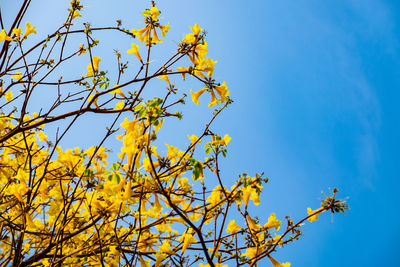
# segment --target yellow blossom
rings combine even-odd
[[[160,13],[160,12],[154,5],[151,9],[147,9],[144,11],[142,13],[143,16],[150,16],[153,21],[158,21],[158,17]]]
[[[25,213],[25,218],[27,226],[32,229],[36,229],[36,226],[31,217],[28,213]]]
[[[182,41],[188,44],[194,44],[198,39],[198,35],[204,30],[200,28],[198,24],[196,24],[192,27],[189,28],[194,32],[186,35],[185,39]]]
[[[157,78],[165,80],[170,86],[172,84],[170,82],[167,74],[163,75],[159,75]]]
[[[158,36],[155,28],[152,29],[153,33],[152,38],[152,42],[153,44],[158,43],[164,42],[163,41],[163,40],[158,38]]]
[[[196,92],[192,92],[192,90],[190,90],[191,98],[192,96],[192,101],[198,105],[199,105],[199,101],[198,99],[207,89],[207,87],[204,88]]]
[[[199,35],[199,33],[203,31],[198,24],[196,24],[192,27],[189,28],[193,31],[193,32],[195,35]]]
[[[200,143],[202,141],[200,140],[199,139],[196,135],[193,135],[189,136],[188,134],[188,138],[190,139],[192,145],[196,143],[196,142]]]
[[[38,131],[38,135],[39,141],[43,141],[48,142],[47,137],[41,130],[39,133]]]
[[[88,73],[85,75],[89,77],[94,75],[94,72],[97,72],[99,68],[99,63],[101,60],[101,58],[96,56],[95,55],[92,59],[93,63],[93,65],[91,61],[87,67]]]
[[[163,26],[164,25],[160,25],[159,28],[160,28],[162,32],[162,36],[165,37],[165,35],[170,29],[169,22],[168,24]]]
[[[136,57],[141,61],[139,62],[143,62],[140,55],[138,49],[139,51],[139,46],[134,44],[133,42],[132,44],[132,48],[128,50],[127,49],[127,53],[132,53],[136,55]]]
[[[256,189],[250,186],[246,186],[248,187],[243,188],[243,201],[245,204],[247,206],[250,199],[253,200],[255,206],[260,204],[259,194]]]
[[[6,34],[4,29],[2,29],[2,31],[0,33],[0,42],[5,41],[12,41],[15,39],[13,39]]]
[[[13,95],[12,91],[9,90],[5,95],[4,93],[4,97],[5,97],[7,102],[9,102],[13,99]]]
[[[192,235],[190,230],[188,231],[187,231],[180,237],[176,240],[182,242],[182,246],[181,253],[182,255],[189,246],[191,244],[194,242],[197,242],[197,239]]]
[[[263,227],[268,229],[270,228],[274,228],[278,231],[280,227],[281,223],[281,221],[277,220],[276,217],[275,213],[271,213],[270,217],[269,217],[268,221]]]
[[[20,36],[22,32],[22,29],[20,28],[14,28],[12,31],[12,33],[16,35],[17,39],[20,39]]]
[[[215,105],[218,104],[218,100],[215,95],[214,90],[211,90],[211,95],[210,93],[211,97],[211,100],[209,104],[207,105],[210,107]]]
[[[228,134],[225,134],[223,139],[224,141],[225,146],[227,146],[231,139],[231,136],[230,138]]]
[[[144,267],[150,267],[151,265],[150,264],[150,260],[144,260],[141,256],[140,259],[140,263],[141,265],[139,266]]]
[[[35,31],[36,26],[34,26],[32,27],[30,22],[27,22],[26,25],[26,30],[23,36],[23,38],[31,34],[32,33],[36,34],[36,29]]]
[[[150,36],[149,38],[151,27],[152,26],[148,25],[143,28],[139,30],[133,29],[131,30],[132,34],[138,36],[138,39],[142,42],[148,43]]]
[[[289,262],[281,264],[282,263],[280,263],[269,255],[268,254],[268,258],[269,258],[271,262],[274,267],[290,267],[290,263]]]
[[[227,227],[227,228],[226,232],[229,233],[233,234],[234,233],[242,229],[241,228],[241,227],[236,224],[235,221],[236,220],[231,220]]]
[[[308,215],[310,215],[316,213],[318,214],[316,214],[307,219],[311,222],[318,220],[318,215],[321,214],[317,212],[319,212],[323,210],[323,208],[319,208],[319,209],[313,211],[311,208],[308,208],[307,211]]]
[[[229,96],[229,91],[227,91],[226,81],[224,81],[222,85],[218,86],[215,86],[214,88],[216,92],[217,92],[221,99],[221,101],[225,101],[227,96]]]
[[[121,96],[122,97],[126,97],[123,92],[122,92],[120,88],[118,88],[109,92],[111,93],[115,93]],[[119,85],[117,84],[112,87],[114,88],[119,87]]]
[[[11,79],[15,79],[19,81],[19,79],[20,81],[22,77],[22,73],[20,72],[16,72],[14,76],[11,76]]]
[[[74,10],[74,12],[73,12],[71,20],[75,19],[77,17],[82,17],[80,13],[79,14],[78,10]]]
[[[124,101],[121,101],[117,103],[116,106],[116,110],[122,110],[123,109],[125,105]]]
[[[246,252],[242,254],[242,256],[249,257],[251,259],[257,256],[258,254],[259,256],[259,249],[256,248],[258,247],[249,247],[246,251]]]
[[[86,49],[83,44],[80,44],[80,47],[78,52],[78,56],[79,56],[84,53],[87,53]]]
[[[181,72],[183,79],[184,81],[185,79],[185,77],[186,71],[187,73],[189,69],[187,68],[182,67],[178,67],[177,70]]]

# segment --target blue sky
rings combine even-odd
[[[399,145],[400,53],[400,2],[371,0],[323,1],[312,0],[250,1],[159,1],[158,6],[163,13],[164,21],[170,22],[171,30],[159,54],[174,50],[176,45],[196,22],[208,31],[209,56],[217,61],[215,75],[220,81],[226,80],[235,103],[220,117],[214,129],[232,136],[228,157],[223,163],[223,173],[226,180],[230,181],[243,171],[252,174],[263,171],[271,180],[262,194],[262,204],[253,211],[266,220],[271,212],[276,212],[279,218],[289,215],[298,220],[306,214],[306,207],[317,208],[324,193],[337,186],[340,197],[347,198],[351,209],[344,215],[333,216],[326,214],[318,221],[304,226],[304,236],[298,241],[277,252],[274,256],[284,262],[289,261],[295,266],[395,266],[397,262],[399,213],[397,194],[399,186]],[[150,1],[114,1],[111,7],[108,0],[82,2],[87,5],[82,14],[96,26],[112,24],[120,17],[128,28],[139,28],[142,22],[140,11],[149,6]],[[40,0],[33,3],[27,16],[39,31],[50,32],[56,23],[62,21],[67,1]],[[172,125],[181,132],[173,135],[171,129],[166,132],[168,141],[177,143],[194,128],[206,119],[199,117],[206,105],[193,112],[194,105],[190,104],[187,109],[189,113],[182,123]],[[99,55],[106,54],[114,47],[126,51],[131,43],[117,40],[110,36],[99,37],[105,48],[98,48]],[[64,145],[84,146],[91,136],[72,139]],[[191,84],[186,84],[187,88],[200,89]],[[11,8],[7,2],[1,9]]]

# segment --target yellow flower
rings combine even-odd
[[[130,178],[125,188],[125,191],[123,195],[122,199],[126,201],[126,200],[130,200],[130,197],[131,199],[133,193],[131,189],[131,180]]]
[[[211,100],[209,104],[208,103],[208,107],[210,107],[216,105],[218,103],[218,99],[217,99],[215,94],[213,89],[212,91],[211,89],[211,95],[210,93],[211,97]]]
[[[227,90],[227,86],[225,85],[226,81],[225,80],[223,84],[219,86],[215,86],[214,88],[215,90],[221,98],[219,99],[217,99],[215,94],[213,89],[212,91],[211,89],[211,101],[208,106],[210,107],[215,105],[219,103],[227,100],[227,98],[226,98],[229,94],[229,92]]]
[[[192,44],[196,42],[196,39],[193,33],[188,34],[186,35],[184,40],[182,41],[187,44]]]
[[[20,72],[16,72],[14,76],[11,76],[11,79],[15,79],[18,80],[18,81],[22,79],[22,73]]]
[[[151,29],[153,30],[152,41],[153,44],[159,43],[163,42],[163,40],[158,38],[155,28]]]
[[[236,220],[231,220],[227,227],[226,233],[227,232],[228,233],[232,233],[232,234],[242,229],[241,228],[241,227],[236,224],[235,221]]]
[[[190,230],[186,232],[176,240],[182,242],[182,246],[181,253],[182,255],[189,246],[191,244],[194,242],[197,242],[197,239],[191,234],[192,230],[191,232]]]
[[[93,63],[92,65],[92,62],[87,66],[88,72],[86,75],[88,77],[93,76],[94,72],[97,72],[99,68],[99,63],[101,60],[101,58],[96,56],[95,55],[92,59]]]
[[[227,146],[231,139],[228,134],[225,134],[225,135],[222,139],[219,137],[216,138],[213,134],[212,137],[213,144],[218,145],[220,145]]]
[[[229,91],[227,91],[226,81],[224,81],[222,85],[218,86],[215,86],[214,88],[215,90],[221,98],[221,101],[225,101],[227,96],[229,96]]]
[[[162,32],[162,36],[165,37],[165,35],[170,29],[169,22],[168,24],[163,26],[164,25],[160,25],[159,28],[160,28]]]
[[[40,131],[39,133],[38,131],[38,135],[39,141],[43,141],[48,142],[47,137],[44,133]]]
[[[142,15],[146,17],[149,16],[151,17],[153,21],[158,21],[158,17],[160,13],[160,11],[154,6],[150,9],[146,9],[146,10],[142,12]]]
[[[158,18],[157,18],[160,13],[160,12],[154,5],[150,10],[150,11],[152,14],[151,16],[154,21],[158,21]]]
[[[199,26],[200,25],[196,24],[192,27],[189,28],[194,32],[186,35],[185,40],[184,38],[183,42],[189,44],[194,44],[198,39],[198,37],[199,33],[203,31]]]
[[[274,267],[290,267],[290,263],[289,262],[281,264],[282,263],[280,263],[269,255],[268,254],[268,258],[269,258],[271,262]]]
[[[192,90],[190,90],[191,98],[192,96],[192,101],[198,105],[199,105],[199,101],[198,99],[207,89],[207,87],[204,88],[196,92],[192,92]]]
[[[231,136],[230,138],[228,134],[225,134],[224,138],[222,139],[224,143],[225,146],[227,146],[231,139]]]
[[[8,91],[4,96],[5,96],[7,102],[9,102],[13,99],[13,95],[12,91]]]
[[[81,14],[77,11],[79,10],[74,10],[74,12],[73,12],[71,20],[72,20],[77,17],[81,17]]]
[[[250,186],[246,186],[248,187],[243,188],[243,201],[246,206],[247,206],[250,199],[253,200],[254,204],[256,206],[260,204],[259,193],[257,193],[256,189]]]
[[[192,145],[196,143],[196,142],[200,143],[202,141],[200,140],[199,139],[196,135],[193,135],[189,136],[188,134],[188,137],[190,140],[192,144]]]
[[[141,62],[143,62],[140,55],[138,50],[139,48],[139,46],[134,44],[133,42],[132,44],[132,48],[128,50],[127,49],[127,53],[131,53],[135,54],[140,61]]]
[[[151,27],[152,26],[148,25],[143,28],[139,30],[133,29],[131,30],[132,34],[138,36],[138,39],[142,42],[148,43],[149,37],[149,35]]]
[[[122,110],[124,107],[125,106],[124,101],[121,101],[117,103],[116,106],[116,110]]]
[[[15,39],[13,39],[6,34],[4,29],[2,29],[2,31],[0,33],[0,42],[5,41],[12,41]]]
[[[189,69],[187,68],[182,67],[178,67],[177,70],[181,72],[183,79],[184,81],[185,79],[185,77],[186,71],[187,73]]]
[[[207,58],[204,62],[204,66],[203,71],[206,71],[209,77],[211,77],[213,73],[214,69],[214,65],[218,62],[216,61],[214,61],[209,58]]]
[[[172,84],[170,82],[167,74],[163,75],[161,75],[157,77],[157,78],[165,80],[170,86]]]
[[[32,27],[30,22],[27,22],[26,25],[27,28],[23,36],[23,38],[31,34],[32,33],[36,34],[36,29],[35,31],[36,26],[34,26]]]
[[[25,221],[27,226],[32,229],[36,229],[37,228],[31,217],[28,213],[25,213]]]
[[[307,211],[308,215],[315,214],[313,213],[320,212],[322,209],[323,211],[323,208],[319,208],[319,209],[313,211],[311,208],[308,208]],[[318,217],[317,216],[321,213],[318,213],[314,215],[307,219],[311,222],[318,220]]]
[[[15,28],[12,30],[12,34],[13,33],[16,35],[17,39],[20,39],[20,36],[22,32],[22,29],[20,28]]]
[[[152,266],[150,264],[150,260],[144,260],[141,256],[140,259],[140,266],[143,267],[148,267]]]
[[[247,253],[243,253],[242,256],[249,257],[251,259],[257,256],[259,251],[258,251],[257,247],[249,247],[246,252]]]
[[[270,228],[274,228],[278,231],[280,227],[281,223],[281,221],[277,220],[276,217],[275,213],[271,213],[270,217],[269,217],[268,221],[263,227],[268,229]]]
[[[193,33],[196,35],[200,35],[198,34],[204,30],[200,28],[198,24],[196,24],[192,27],[189,28],[193,31]]]
[[[122,97],[126,97],[123,92],[122,92],[120,88],[118,88],[109,92],[111,93],[115,93],[121,96]],[[117,83],[113,88],[115,88],[119,86]]]
[[[79,56],[84,53],[88,53],[87,52],[83,44],[80,44],[80,47],[78,52],[78,56]]]

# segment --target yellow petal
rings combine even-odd
[[[226,233],[227,232],[228,233],[232,233],[232,234],[242,229],[241,228],[241,227],[236,224],[235,221],[236,220],[231,220],[227,227]]]
[[[22,32],[22,29],[20,28],[15,28],[11,31],[16,35],[17,39],[19,39]]]
[[[71,17],[72,20],[77,17],[81,17],[81,14],[77,11],[79,10],[74,10],[73,14],[72,15],[72,19]]]
[[[134,44],[133,42],[132,44],[132,48],[128,50],[127,49],[127,53],[131,53],[135,54],[140,61],[141,63],[142,61],[142,60],[138,50],[139,50],[139,46]]]
[[[322,210],[323,210],[323,208],[319,208],[319,209],[313,211],[311,208],[309,208],[307,209],[308,215],[309,215],[313,214]],[[311,222],[318,220],[318,217],[319,213],[318,213],[314,215],[307,219]]]
[[[0,33],[0,42],[3,41],[12,41],[15,39],[13,39],[6,34],[4,29],[2,29],[2,31]]]
[[[214,90],[211,90],[211,100],[209,104],[207,105],[210,107],[215,105],[219,102],[218,101],[214,92]]]
[[[282,264],[280,263],[269,255],[268,256],[268,257],[273,265],[275,267],[290,267],[290,263],[286,262],[288,263],[284,263]]]
[[[196,92],[192,92],[192,90],[190,90],[190,93],[192,97],[192,101],[198,105],[199,105],[199,101],[198,99],[207,89],[207,87],[204,88]]]
[[[276,217],[275,213],[271,213],[270,218],[269,216],[268,222],[262,227],[267,228],[274,228],[278,231],[280,227],[281,223],[281,221],[277,220]]]
[[[183,79],[184,80],[185,80],[185,76],[186,72],[190,69],[187,68],[179,67],[176,69],[181,72]]]
[[[36,26],[34,26],[32,27],[30,22],[27,22],[26,25],[26,30],[23,36],[24,37],[25,37],[32,33],[36,34],[36,29],[35,31]]]

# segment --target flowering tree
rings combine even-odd
[[[79,0],[72,1],[63,24],[43,40],[35,40],[36,28],[29,21],[24,29],[20,25],[31,1],[24,0],[10,27],[6,29],[1,20],[0,86],[0,264],[18,266],[48,266],[65,264],[91,266],[139,265],[144,266],[201,266],[254,265],[267,256],[274,266],[290,266],[289,262],[281,264],[271,256],[277,249],[299,238],[301,234],[300,227],[304,222],[317,220],[318,215],[326,211],[343,212],[347,207],[344,201],[336,198],[336,188],[315,211],[308,208],[308,215],[295,222],[287,216],[283,225],[273,212],[268,218],[257,219],[248,210],[249,205],[260,205],[259,195],[268,179],[259,174],[252,176],[243,174],[235,181],[221,177],[219,159],[226,156],[230,136],[226,134],[222,137],[213,131],[212,123],[231,103],[226,82],[219,83],[213,76],[215,61],[207,57],[206,33],[197,23],[177,46],[177,50],[163,64],[151,63],[151,53],[163,40],[171,27],[159,20],[160,12],[154,4],[143,12],[144,26],[127,31],[118,20],[116,26],[96,28],[86,23],[82,28],[73,24],[83,7]],[[163,125],[172,119],[179,119],[183,116],[176,108],[185,103],[188,92],[175,86],[177,79],[193,80],[204,88],[196,92],[190,91],[191,100],[199,105],[200,97],[208,93],[212,99],[207,106],[215,109],[207,124],[202,128],[200,136],[188,135],[187,147],[181,148],[166,144],[165,153],[158,152],[154,145]],[[100,142],[89,148],[62,149],[60,144],[75,123],[93,113],[102,115],[108,124]],[[122,38],[132,39],[132,47],[124,53],[116,52],[117,69],[113,74],[103,68],[95,47],[100,41],[93,39],[93,32],[114,31],[120,33]],[[64,79],[62,69],[71,61],[77,58],[87,63],[87,73],[73,73],[74,79]],[[107,162],[110,152],[103,143],[116,136],[121,142],[121,150],[113,163]],[[166,87],[162,94],[150,95],[147,84],[154,79],[163,79]],[[55,138],[51,141],[44,131],[48,125],[55,125]],[[210,180],[216,178],[217,186],[209,187]],[[33,104],[45,97],[38,109]],[[126,58],[136,61],[128,65]],[[79,40],[77,46],[70,40]]]

